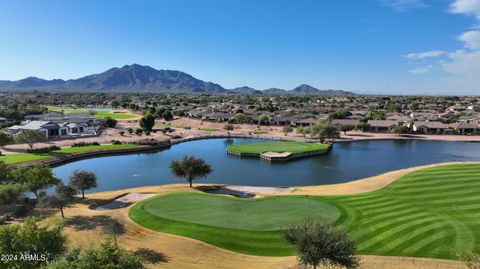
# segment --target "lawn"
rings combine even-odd
[[[6,163],[7,164],[13,164],[25,162],[47,159],[53,157],[47,154],[42,154],[24,153],[20,153],[18,154],[11,154],[3,156],[0,156],[0,161],[2,161]]]
[[[105,150],[124,149],[136,147],[138,145],[132,144],[121,144],[119,145],[108,145],[90,146],[76,147],[64,148],[57,150],[51,151],[54,153],[72,154],[73,153],[81,153],[90,151]],[[41,154],[35,153],[20,153],[16,154],[11,154],[4,156],[0,156],[0,161],[4,161],[7,164],[13,164],[32,161],[41,160],[47,159],[52,157],[52,155],[45,153]]]
[[[244,144],[240,144],[232,145],[228,146],[228,150],[243,153],[261,153],[269,151],[276,152],[288,152],[295,153],[308,151],[321,150],[326,150],[329,146],[326,144],[322,144],[302,142],[283,141],[281,142],[265,142]]]
[[[194,238],[223,248],[242,253],[266,256],[283,256],[292,254],[292,248],[283,239],[281,229],[291,221],[297,220],[305,215],[312,215],[335,221],[336,226],[344,228],[357,244],[358,254],[456,259],[458,253],[471,250],[480,252],[480,213],[480,164],[458,164],[423,169],[406,175],[381,190],[361,195],[329,196],[279,196],[251,201],[238,201],[239,199],[222,196],[213,198],[209,195],[189,193],[156,196],[139,203],[130,210],[129,215],[136,222],[150,229]]]
[[[49,111],[55,111],[59,112],[63,111],[66,114],[77,114],[84,113],[88,114],[89,112],[94,111],[95,112],[94,116],[99,119],[104,119],[108,117],[110,117],[117,120],[123,120],[134,119],[138,116],[130,113],[118,112],[114,112],[110,110],[99,110],[77,109],[66,109],[55,107],[48,107]]]
[[[119,144],[117,145],[97,145],[87,146],[75,147],[63,148],[59,150],[55,150],[51,152],[58,153],[80,153],[92,151],[104,150],[125,149],[136,147],[138,145],[132,144]]]

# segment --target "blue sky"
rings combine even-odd
[[[290,89],[302,83],[306,83],[321,89],[342,89],[365,93],[411,94],[480,94],[480,0],[257,0],[216,0],[126,1],[114,0],[50,1],[0,0],[0,79],[16,80],[30,75],[48,79],[55,78],[69,79],[100,72],[112,67],[135,63],[148,65],[158,69],[181,70],[201,79],[216,82],[228,88],[246,85],[260,89],[274,87]]]

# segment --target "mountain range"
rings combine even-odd
[[[29,91],[34,90],[64,92],[144,92],[167,93],[194,93],[257,94],[304,94],[327,95],[354,95],[353,92],[338,90],[320,90],[305,84],[299,86],[291,90],[272,88],[263,91],[245,86],[232,89],[226,89],[220,85],[212,82],[207,82],[196,78],[184,72],[171,70],[157,70],[151,67],[135,64],[130,65],[126,65],[120,68],[112,68],[102,73],[89,75],[76,79],[65,80],[59,79],[47,80],[35,77],[29,77],[16,81],[0,80],[0,91]]]

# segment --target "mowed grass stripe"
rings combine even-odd
[[[470,250],[480,250],[480,164],[456,164],[423,169],[406,175],[384,188],[367,194],[323,197],[309,196],[308,199],[318,200],[336,207],[340,213],[335,225],[345,228],[350,237],[357,242],[358,254],[423,257],[456,259],[457,253]],[[223,221],[213,221],[211,226],[200,225],[193,220],[180,222],[156,216],[150,219],[151,223],[146,223],[141,219],[147,214],[137,205],[129,212],[133,220],[151,229],[192,237],[220,247],[243,253],[258,255],[275,256],[290,255],[292,250],[282,237],[282,231],[267,231],[228,229],[222,226]],[[220,219],[230,214],[221,213],[227,208],[215,208],[215,212],[211,212],[202,203],[203,213]],[[268,210],[264,208],[257,211],[253,210],[248,213],[257,216],[247,219],[251,221],[264,217]],[[189,213],[183,207],[181,198],[175,205],[180,212]],[[282,208],[272,207],[277,212],[281,218]],[[196,203],[188,202],[188,206],[195,207]],[[285,212],[287,218],[289,213]]]

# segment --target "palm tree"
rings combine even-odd
[[[192,181],[196,179],[205,177],[212,172],[211,166],[202,159],[196,158],[193,156],[184,156],[181,160],[177,161],[172,161],[171,166],[170,164],[170,169],[173,175],[178,178],[186,178],[192,188]]]

